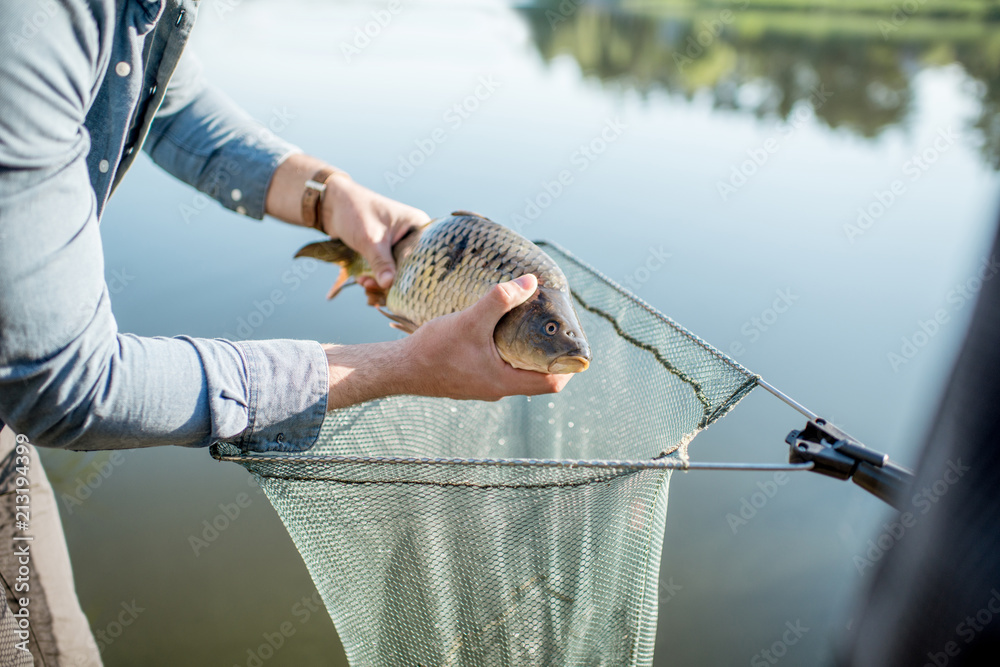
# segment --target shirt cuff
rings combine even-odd
[[[291,155],[302,153],[300,149],[272,135],[265,129],[261,129],[262,136],[246,136],[239,142],[228,144],[209,162],[216,173],[212,181],[219,184],[219,189],[208,194],[227,208],[237,213],[259,220],[263,220],[266,210],[266,195],[275,170]]]
[[[242,452],[300,452],[311,448],[315,443],[326,415],[329,385],[329,368],[325,352],[317,341],[268,340],[234,343],[246,362],[248,387],[247,426],[239,436],[225,440],[240,448]]]

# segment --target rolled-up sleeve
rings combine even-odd
[[[157,164],[176,177],[200,190],[230,209],[259,220],[264,217],[266,192],[273,172],[288,156],[301,152],[299,148],[279,138],[268,128],[255,121],[231,100],[204,80],[200,63],[192,53],[185,53],[180,60],[143,147]]]
[[[83,123],[97,74],[101,37],[85,3],[62,0],[44,29],[26,44],[0,39],[0,240],[0,420],[40,445],[73,449],[103,449],[165,445],[206,446],[218,441],[234,442],[249,451],[302,450],[314,444],[325,414],[329,376],[325,354],[318,342],[285,340],[245,342],[188,338],[147,338],[118,333],[106,285],[95,195],[85,163],[90,139]],[[32,11],[31,3],[6,3],[1,12],[4,25],[16,25]],[[201,168],[183,167],[196,181],[212,170],[217,151],[204,156]],[[177,166],[189,159],[178,152],[164,160]],[[247,185],[263,179],[244,171]]]

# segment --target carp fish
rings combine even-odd
[[[556,263],[540,248],[514,231],[477,214],[458,210],[449,217],[433,220],[423,227],[412,229],[392,247],[397,269],[396,279],[388,292],[369,293],[369,302],[393,321],[390,325],[410,334],[430,319],[469,308],[496,285],[530,273],[536,276],[539,287],[528,300],[503,316],[494,330],[494,342],[501,358],[515,368],[547,373],[574,373],[586,370],[591,362],[591,351],[575,310],[566,277]],[[351,278],[372,274],[368,263],[340,240],[334,239],[310,244],[299,250],[295,257],[309,257],[341,265],[341,273],[330,294],[332,299]]]

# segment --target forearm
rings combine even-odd
[[[280,167],[301,153],[297,147],[283,140],[255,121],[220,91],[193,78],[194,82],[182,81],[181,89],[170,93],[152,126],[143,148],[159,166],[179,179],[195,187],[231,210],[255,219],[262,219],[266,211],[266,198],[271,180]]]
[[[350,345],[323,345],[329,367],[329,390],[327,404],[327,410],[338,409],[369,400],[397,394],[412,393],[411,368],[403,350],[406,341],[393,341],[381,343]]]
[[[321,346],[316,342],[281,340],[232,343],[227,341],[189,338],[148,338],[116,333],[105,298],[79,334],[46,352],[17,335],[18,322],[3,330],[10,345],[0,353],[0,418],[43,446],[85,450],[172,445],[203,447],[225,439],[251,451],[304,450],[314,443],[325,415],[329,373]],[[55,325],[79,322],[65,314],[50,322]]]

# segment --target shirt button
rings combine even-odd
[[[242,193],[240,189],[233,189],[231,193],[231,197],[234,202],[239,202],[242,198]]]
[[[101,173],[108,173],[110,166],[108,160],[101,160],[98,165],[98,168]]]
[[[243,206],[241,205],[236,208],[236,212],[239,214],[243,215],[247,215],[247,209]]]
[[[123,61],[118,63],[115,67],[115,71],[119,76],[124,77],[129,75],[131,69],[130,65],[126,62]]]

